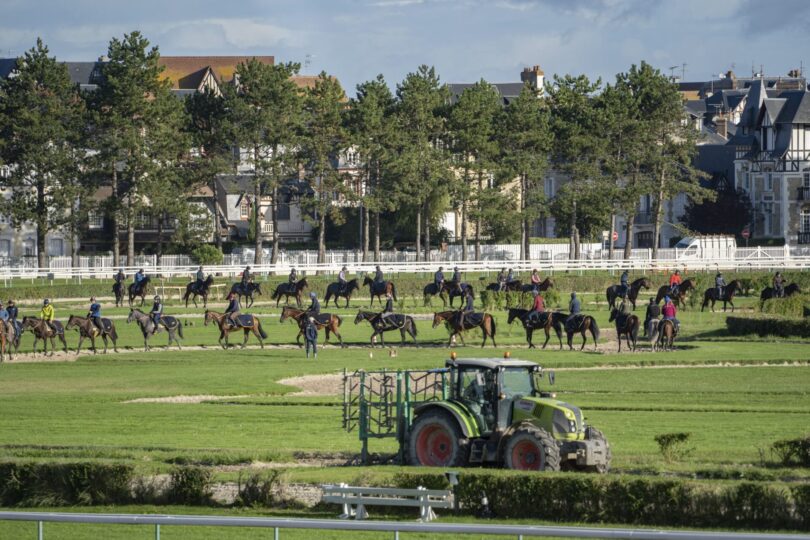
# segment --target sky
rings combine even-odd
[[[705,80],[732,69],[740,76],[751,76],[752,69],[776,76],[810,62],[810,0],[254,0],[0,0],[0,57],[19,56],[41,37],[56,57],[63,60],[93,60],[105,54],[110,39],[139,29],[163,55],[274,55],[277,62],[300,62],[305,75],[324,71],[338,78],[349,95],[354,96],[356,85],[382,73],[392,87],[421,64],[434,65],[444,82],[518,82],[522,68],[539,64],[549,78],[553,74],[581,74],[611,82],[617,74],[644,60],[666,73],[680,74],[685,66],[685,80]]]

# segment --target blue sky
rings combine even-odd
[[[608,79],[643,59],[666,72],[686,62],[686,80],[703,80],[733,67],[737,75],[748,75],[762,64],[767,75],[779,75],[810,60],[810,0],[297,0],[195,0],[1,0],[0,56],[16,56],[32,46],[40,35],[56,56],[66,60],[90,60],[104,54],[110,38],[138,29],[166,55],[274,55],[278,61],[311,61],[304,73],[324,71],[337,76],[351,96],[356,84],[382,73],[392,86],[421,63],[435,65],[444,82],[472,82],[483,77],[492,82],[517,82],[522,67],[539,64],[547,74],[583,73]]]

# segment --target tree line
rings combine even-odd
[[[111,41],[96,91],[83,92],[71,82],[66,66],[55,60],[41,40],[19,59],[17,74],[0,82],[0,162],[10,165],[2,186],[10,189],[0,208],[15,224],[30,222],[36,227],[40,266],[45,266],[45,237],[50,231],[65,230],[78,239],[91,211],[111,217],[114,231],[126,231],[124,247],[115,233],[112,239],[115,265],[123,251],[133,261],[136,225],[141,214],[157,216],[159,256],[167,243],[193,245],[202,239],[199,208],[186,196],[207,185],[217,198],[218,176],[237,173],[240,160],[250,165],[252,182],[251,234],[259,263],[263,244],[258,201],[271,196],[272,264],[279,253],[278,211],[285,182],[295,178],[310,188],[299,200],[308,220],[316,227],[319,259],[324,261],[328,230],[344,223],[349,206],[362,214],[361,248],[365,260],[378,259],[384,222],[411,231],[418,257],[430,258],[431,234],[436,234],[443,213],[457,211],[464,260],[471,244],[475,259],[486,239],[520,239],[522,258],[528,258],[532,222],[553,215],[559,235],[569,236],[575,254],[581,238],[592,238],[611,225],[616,214],[627,216],[627,238],[632,238],[633,217],[641,195],[651,196],[656,238],[663,219],[663,202],[682,191],[698,202],[713,195],[698,184],[702,174],[692,166],[697,133],[684,121],[682,100],[673,82],[644,61],[606,84],[583,75],[555,77],[540,89],[526,83],[519,95],[506,104],[496,88],[483,79],[465,89],[455,100],[432,66],[421,66],[391,88],[382,75],[358,85],[354,97],[348,98],[336,79],[322,72],[310,87],[300,88],[292,78],[301,70],[298,63],[265,64],[251,58],[236,67],[235,82],[179,99],[171,93],[171,82],[162,77],[158,49],[137,31]],[[545,196],[544,181],[550,170],[565,178],[553,199]],[[351,153],[361,178],[347,176],[337,160]],[[223,248],[217,215],[212,224],[217,247]],[[101,201],[94,195],[102,185],[111,195]],[[163,216],[173,216],[172,228]]]

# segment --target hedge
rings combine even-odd
[[[810,318],[806,317],[802,318],[786,318],[773,316],[769,317],[765,316],[749,317],[727,316],[726,321],[727,329],[730,335],[741,336],[757,335],[761,337],[767,336],[790,337],[810,337]]]
[[[800,317],[807,316],[807,311],[810,310],[810,296],[803,294],[796,294],[785,298],[776,298],[765,300],[762,304],[760,311],[764,313],[780,315],[790,317]]]
[[[656,479],[578,474],[518,474],[463,471],[455,491],[463,513],[482,515],[486,513],[481,500],[486,496],[489,511],[498,518],[515,519],[536,519],[552,521],[601,522],[661,526],[717,527],[764,529],[810,529],[810,485],[803,484],[789,487],[784,485],[752,482],[709,484],[677,479]],[[402,473],[394,478],[399,487],[449,488],[443,475]]]
[[[133,480],[133,467],[126,465],[87,463],[8,463],[0,463],[0,506],[57,506],[119,504],[130,502],[131,498],[130,486]]]

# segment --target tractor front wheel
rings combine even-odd
[[[423,466],[440,467],[463,466],[467,461],[468,441],[463,435],[457,422],[447,414],[440,411],[429,411],[417,417],[412,426],[408,448],[408,458],[410,464]]]
[[[550,434],[544,429],[529,425],[517,429],[507,442],[504,453],[505,466],[510,469],[521,470],[550,471],[560,471],[560,460],[559,447]]]

